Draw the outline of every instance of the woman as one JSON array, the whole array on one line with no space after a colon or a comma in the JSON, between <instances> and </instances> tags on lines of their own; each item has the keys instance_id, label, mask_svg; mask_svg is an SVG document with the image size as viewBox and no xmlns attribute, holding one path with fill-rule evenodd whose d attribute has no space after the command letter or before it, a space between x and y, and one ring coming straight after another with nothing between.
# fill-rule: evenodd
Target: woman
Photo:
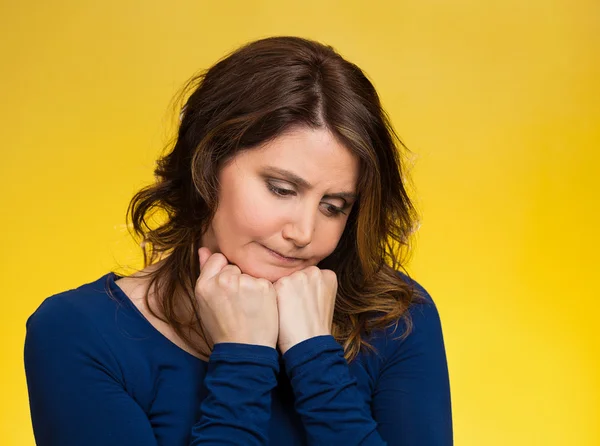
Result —
<instances>
[{"instance_id":1,"label":"woman","mask_svg":"<svg viewBox=\"0 0 600 446\"><path fill-rule=\"evenodd\" d=\"M145 269L125 278L112 272L93 282L48 298L28 320L25 359L33 426L38 445L338 445L452 445L451 409L447 366L440 321L433 300L419 284L400 272L399 248L406 245L416 216L407 194L395 136L372 85L359 68L341 57L330 47L293 36L262 39L238 49L191 82L174 148L158 161L155 184L136 193L127 212L144 248ZM153 219L155 211L162 211L162 219Z\"/></svg>"}]
</instances>

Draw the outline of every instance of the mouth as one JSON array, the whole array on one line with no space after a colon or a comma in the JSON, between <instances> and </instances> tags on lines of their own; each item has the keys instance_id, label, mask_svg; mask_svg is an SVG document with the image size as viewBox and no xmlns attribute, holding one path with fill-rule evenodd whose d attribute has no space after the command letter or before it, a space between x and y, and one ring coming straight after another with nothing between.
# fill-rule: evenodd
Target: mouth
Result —
<instances>
[{"instance_id":1,"label":"mouth","mask_svg":"<svg viewBox=\"0 0 600 446\"><path fill-rule=\"evenodd\" d=\"M260 246L262 246L274 257L283 262L290 263L294 263L299 262L305 259L300 258L292 257L285 256L280 253L269 248L263 245Z\"/></svg>"}]
</instances>

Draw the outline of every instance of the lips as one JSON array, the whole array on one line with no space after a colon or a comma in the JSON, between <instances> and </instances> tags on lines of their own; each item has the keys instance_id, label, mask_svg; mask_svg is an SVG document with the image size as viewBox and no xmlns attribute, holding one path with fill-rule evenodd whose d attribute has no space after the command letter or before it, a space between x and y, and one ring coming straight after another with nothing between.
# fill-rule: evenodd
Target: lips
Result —
<instances>
[{"instance_id":1,"label":"lips","mask_svg":"<svg viewBox=\"0 0 600 446\"><path fill-rule=\"evenodd\" d=\"M286 256L275 250L269 248L263 245L266 249L277 255L282 258L291 261L298 260L302 260L304 259L294 257Z\"/></svg>"}]
</instances>

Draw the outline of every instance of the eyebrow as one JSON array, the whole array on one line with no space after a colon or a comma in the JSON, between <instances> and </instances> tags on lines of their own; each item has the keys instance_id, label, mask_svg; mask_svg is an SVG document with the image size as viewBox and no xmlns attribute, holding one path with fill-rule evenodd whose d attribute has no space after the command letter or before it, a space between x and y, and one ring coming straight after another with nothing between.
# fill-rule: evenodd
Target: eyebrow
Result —
<instances>
[{"instance_id":1,"label":"eyebrow","mask_svg":"<svg viewBox=\"0 0 600 446\"><path fill-rule=\"evenodd\" d=\"M279 168L272 166L268 166L263 169L267 173L272 173L283 177L300 188L311 190L313 186L307 181L296 174L288 170ZM352 192L348 192L344 191L344 192L333 193L324 195L324 198L338 198L343 199L346 201L356 200L358 195Z\"/></svg>"}]
</instances>

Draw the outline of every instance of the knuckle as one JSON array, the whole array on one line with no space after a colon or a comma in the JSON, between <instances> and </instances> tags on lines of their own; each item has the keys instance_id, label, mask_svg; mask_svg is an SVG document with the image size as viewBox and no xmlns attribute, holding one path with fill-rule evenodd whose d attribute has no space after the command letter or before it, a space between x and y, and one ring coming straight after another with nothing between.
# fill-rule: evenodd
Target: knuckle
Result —
<instances>
[{"instance_id":1,"label":"knuckle","mask_svg":"<svg viewBox=\"0 0 600 446\"><path fill-rule=\"evenodd\" d=\"M267 280L263 278L259 278L258 280L257 278L257 283L261 289L262 288L264 290L268 290L269 288L270 282Z\"/></svg>"},{"instance_id":2,"label":"knuckle","mask_svg":"<svg viewBox=\"0 0 600 446\"><path fill-rule=\"evenodd\" d=\"M219 274L218 274L216 279L217 283L220 287L227 288L228 288L232 287L233 283L233 278L231 274L223 273Z\"/></svg>"},{"instance_id":3,"label":"knuckle","mask_svg":"<svg viewBox=\"0 0 600 446\"><path fill-rule=\"evenodd\" d=\"M278 291L279 290L285 288L287 288L295 280L294 278L299 276L295 276L291 275L293 276L286 276L282 278L281 278L276 282Z\"/></svg>"},{"instance_id":4,"label":"knuckle","mask_svg":"<svg viewBox=\"0 0 600 446\"><path fill-rule=\"evenodd\" d=\"M240 274L241 272L240 268L236 265L230 265L232 264L228 265L223 269L225 269L232 274Z\"/></svg>"},{"instance_id":5,"label":"knuckle","mask_svg":"<svg viewBox=\"0 0 600 446\"><path fill-rule=\"evenodd\" d=\"M214 253L213 255L215 260L224 261L222 260L227 260L225 256L221 253Z\"/></svg>"},{"instance_id":6,"label":"knuckle","mask_svg":"<svg viewBox=\"0 0 600 446\"><path fill-rule=\"evenodd\" d=\"M254 280L252 277L246 274L241 274L239 277L239 284L241 288L247 289L253 286Z\"/></svg>"},{"instance_id":7,"label":"knuckle","mask_svg":"<svg viewBox=\"0 0 600 446\"><path fill-rule=\"evenodd\" d=\"M322 273L325 278L331 280L335 280L337 277L335 273L331 270L322 270Z\"/></svg>"},{"instance_id":8,"label":"knuckle","mask_svg":"<svg viewBox=\"0 0 600 446\"><path fill-rule=\"evenodd\" d=\"M288 276L287 275L287 279L290 281L293 280L297 278L305 277L307 273L305 268L295 272Z\"/></svg>"},{"instance_id":9,"label":"knuckle","mask_svg":"<svg viewBox=\"0 0 600 446\"><path fill-rule=\"evenodd\" d=\"M310 278L320 275L321 270L316 266L309 266L303 271L306 276Z\"/></svg>"},{"instance_id":10,"label":"knuckle","mask_svg":"<svg viewBox=\"0 0 600 446\"><path fill-rule=\"evenodd\" d=\"M273 284L273 286L276 291L280 291L285 285L288 282L284 279L286 278L281 278Z\"/></svg>"}]
</instances>

